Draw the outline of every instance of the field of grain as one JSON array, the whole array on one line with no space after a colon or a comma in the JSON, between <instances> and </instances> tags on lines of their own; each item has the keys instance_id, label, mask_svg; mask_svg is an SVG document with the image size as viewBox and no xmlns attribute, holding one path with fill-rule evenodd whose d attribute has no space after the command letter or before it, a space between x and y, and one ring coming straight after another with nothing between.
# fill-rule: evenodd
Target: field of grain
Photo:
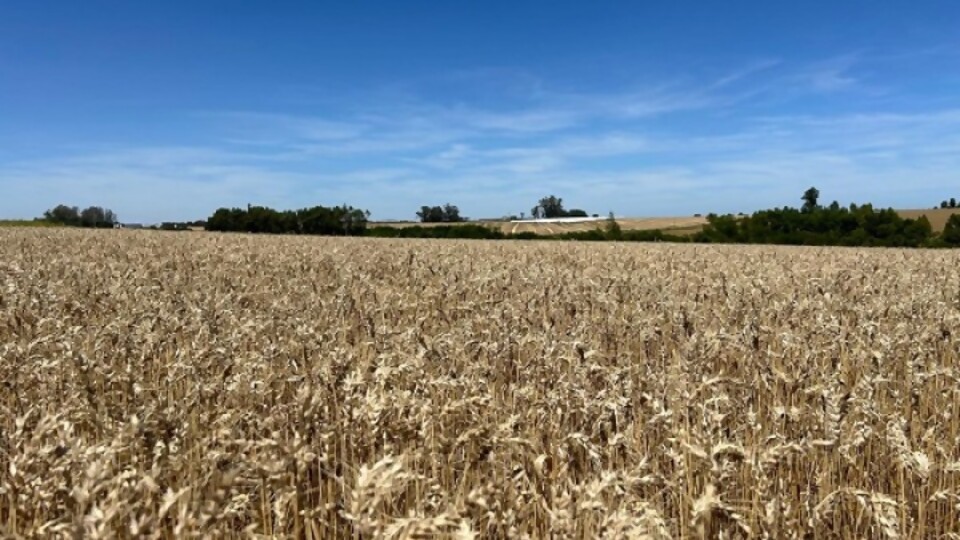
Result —
<instances>
[{"instance_id":1,"label":"field of grain","mask_svg":"<svg viewBox=\"0 0 960 540\"><path fill-rule=\"evenodd\" d=\"M548 222L538 223L483 220L469 223L478 224L500 229L503 233L516 233L531 232L544 235L586 231L606 227L606 221L565 223ZM617 222L623 230L650 230L659 229L672 234L684 235L698 233L707 222L704 217L660 217L658 218L618 218ZM371 226L405 227L416 226L428 227L432 226L451 225L443 223L394 222L372 222Z\"/></svg>"},{"instance_id":2,"label":"field of grain","mask_svg":"<svg viewBox=\"0 0 960 540\"><path fill-rule=\"evenodd\" d=\"M645 244L391 240L0 228L0 532L0 537L122 537L421 538L955 538L960 526L960 389L957 336L960 331L960 256L955 252Z\"/></svg>"}]
</instances>

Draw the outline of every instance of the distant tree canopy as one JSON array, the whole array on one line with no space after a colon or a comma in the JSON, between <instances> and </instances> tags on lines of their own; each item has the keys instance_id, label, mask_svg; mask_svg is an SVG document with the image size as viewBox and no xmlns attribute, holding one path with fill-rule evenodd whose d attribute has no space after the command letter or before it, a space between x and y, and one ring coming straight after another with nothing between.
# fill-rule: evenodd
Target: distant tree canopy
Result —
<instances>
[{"instance_id":1,"label":"distant tree canopy","mask_svg":"<svg viewBox=\"0 0 960 540\"><path fill-rule=\"evenodd\" d=\"M940 207L941 208L956 208L957 206L957 202L955 198L951 197L949 201L945 200L941 202Z\"/></svg>"},{"instance_id":2,"label":"distant tree canopy","mask_svg":"<svg viewBox=\"0 0 960 540\"><path fill-rule=\"evenodd\" d=\"M77 206L69 206L61 204L45 212L43 218L44 220L61 225L78 227L101 228L111 228L118 222L116 214L111 210L96 206L89 207L81 211Z\"/></svg>"},{"instance_id":3,"label":"distant tree canopy","mask_svg":"<svg viewBox=\"0 0 960 540\"><path fill-rule=\"evenodd\" d=\"M80 214L80 218L81 226L86 227L112 227L117 223L116 215L110 210L95 206L84 209Z\"/></svg>"},{"instance_id":4,"label":"distant tree canopy","mask_svg":"<svg viewBox=\"0 0 960 540\"><path fill-rule=\"evenodd\" d=\"M563 206L563 200L553 195L541 198L537 205L532 208L531 213L534 219L548 219L568 217L588 217L588 213L581 209L576 209L566 210Z\"/></svg>"},{"instance_id":5,"label":"distant tree canopy","mask_svg":"<svg viewBox=\"0 0 960 540\"><path fill-rule=\"evenodd\" d=\"M466 218L462 217L458 207L449 203L442 206L423 206L416 214L420 221L424 223L456 223L466 221Z\"/></svg>"},{"instance_id":6,"label":"distant tree canopy","mask_svg":"<svg viewBox=\"0 0 960 540\"><path fill-rule=\"evenodd\" d=\"M344 205L331 208L320 206L298 210L278 211L267 207L249 206L246 210L238 208L219 208L206 222L206 229L210 231L285 234L342 235L362 235L366 229L369 212Z\"/></svg>"},{"instance_id":7,"label":"distant tree canopy","mask_svg":"<svg viewBox=\"0 0 960 540\"><path fill-rule=\"evenodd\" d=\"M61 204L52 209L48 210L44 213L44 219L51 222L64 225L79 226L80 222L80 212L78 207L72 207Z\"/></svg>"},{"instance_id":8,"label":"distant tree canopy","mask_svg":"<svg viewBox=\"0 0 960 540\"><path fill-rule=\"evenodd\" d=\"M694 236L694 241L707 242L756 243L771 244L918 247L933 244L932 226L925 216L915 219L904 219L893 209L876 210L869 204L859 206L852 204L848 207L841 207L836 201L826 208L815 204L820 193L814 187L804 194L805 205L800 210L788 207L759 211L746 217L708 215L708 223L701 232ZM957 222L960 227L960 217Z\"/></svg>"}]
</instances>

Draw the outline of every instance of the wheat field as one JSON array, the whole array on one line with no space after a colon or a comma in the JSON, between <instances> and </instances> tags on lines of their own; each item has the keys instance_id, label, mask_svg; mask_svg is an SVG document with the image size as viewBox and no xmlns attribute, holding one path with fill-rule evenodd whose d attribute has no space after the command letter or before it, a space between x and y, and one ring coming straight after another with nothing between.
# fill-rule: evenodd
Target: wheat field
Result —
<instances>
[{"instance_id":1,"label":"wheat field","mask_svg":"<svg viewBox=\"0 0 960 540\"><path fill-rule=\"evenodd\" d=\"M957 366L960 301L960 257L955 252L645 244L391 240L0 228L0 531L5 538L684 538L960 538L960 389Z\"/></svg>"}]
</instances>

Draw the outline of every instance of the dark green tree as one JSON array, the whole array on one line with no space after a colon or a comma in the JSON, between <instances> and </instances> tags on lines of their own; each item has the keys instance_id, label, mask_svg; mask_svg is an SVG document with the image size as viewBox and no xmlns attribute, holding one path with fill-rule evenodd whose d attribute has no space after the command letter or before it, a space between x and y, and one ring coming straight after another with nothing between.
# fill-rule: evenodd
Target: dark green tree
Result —
<instances>
[{"instance_id":1,"label":"dark green tree","mask_svg":"<svg viewBox=\"0 0 960 540\"><path fill-rule=\"evenodd\" d=\"M449 203L442 206L422 206L420 210L416 214L420 221L424 223L454 223L466 221L461 215L458 207Z\"/></svg>"},{"instance_id":2,"label":"dark green tree","mask_svg":"<svg viewBox=\"0 0 960 540\"><path fill-rule=\"evenodd\" d=\"M811 187L804 192L802 199L804 202L802 209L808 212L812 211L817 208L820 193L818 189L814 187Z\"/></svg>"},{"instance_id":3,"label":"dark green tree","mask_svg":"<svg viewBox=\"0 0 960 540\"><path fill-rule=\"evenodd\" d=\"M951 246L960 246L960 214L952 214L949 218L941 235L940 239L945 243Z\"/></svg>"},{"instance_id":4,"label":"dark green tree","mask_svg":"<svg viewBox=\"0 0 960 540\"><path fill-rule=\"evenodd\" d=\"M48 210L44 213L44 219L47 221L58 224L72 226L80 226L80 212L77 206L72 207L61 204L52 209Z\"/></svg>"},{"instance_id":5,"label":"dark green tree","mask_svg":"<svg viewBox=\"0 0 960 540\"><path fill-rule=\"evenodd\" d=\"M97 228L102 228L113 227L117 221L116 216L111 210L96 206L91 206L80 212L80 225L84 227Z\"/></svg>"},{"instance_id":6,"label":"dark green tree","mask_svg":"<svg viewBox=\"0 0 960 540\"><path fill-rule=\"evenodd\" d=\"M433 223L442 222L442 208L438 206L431 207L429 206L422 206L420 210L416 214L420 221L424 223Z\"/></svg>"},{"instance_id":7,"label":"dark green tree","mask_svg":"<svg viewBox=\"0 0 960 540\"><path fill-rule=\"evenodd\" d=\"M562 199L552 195L541 198L537 205L532 210L535 219L548 219L565 217L566 213L563 207Z\"/></svg>"},{"instance_id":8,"label":"dark green tree","mask_svg":"<svg viewBox=\"0 0 960 540\"><path fill-rule=\"evenodd\" d=\"M443 208L443 217L445 222L452 223L466 221L461 215L458 207L449 203L446 203Z\"/></svg>"}]
</instances>

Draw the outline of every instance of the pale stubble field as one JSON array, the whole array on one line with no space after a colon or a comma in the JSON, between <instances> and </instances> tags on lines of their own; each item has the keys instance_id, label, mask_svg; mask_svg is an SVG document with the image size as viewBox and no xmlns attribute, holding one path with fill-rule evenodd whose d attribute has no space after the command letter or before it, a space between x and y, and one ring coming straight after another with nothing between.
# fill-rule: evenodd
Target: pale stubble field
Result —
<instances>
[{"instance_id":1,"label":"pale stubble field","mask_svg":"<svg viewBox=\"0 0 960 540\"><path fill-rule=\"evenodd\" d=\"M960 391L957 356L960 315L959 252L644 244L390 240L107 231L0 229L0 526L2 537L175 537L179 536L309 538L955 538L960 525Z\"/></svg>"}]
</instances>

